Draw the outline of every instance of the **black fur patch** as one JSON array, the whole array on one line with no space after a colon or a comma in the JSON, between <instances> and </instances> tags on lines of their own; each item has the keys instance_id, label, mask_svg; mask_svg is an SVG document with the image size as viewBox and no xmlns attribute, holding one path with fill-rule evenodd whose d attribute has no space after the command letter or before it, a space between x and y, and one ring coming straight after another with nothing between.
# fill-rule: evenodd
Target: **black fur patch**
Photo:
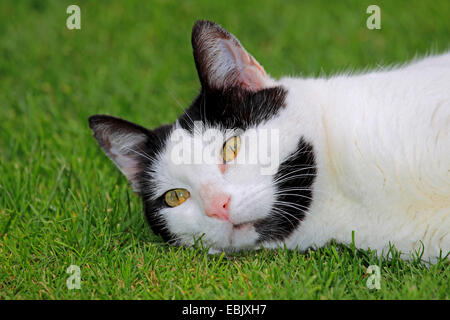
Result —
<instances>
[{"instance_id":1,"label":"black fur patch","mask_svg":"<svg viewBox=\"0 0 450 320\"><path fill-rule=\"evenodd\" d=\"M260 221L255 224L255 229L260 235L258 242L282 240L288 237L298 226L305 216L305 212L309 209L312 201L312 185L316 176L316 165L313 147L301 138L298 144L297 150L290 155L287 159L280 164L278 171L274 177L275 184L278 193L274 199L281 202L276 202L269 217Z\"/></svg>"},{"instance_id":2,"label":"black fur patch","mask_svg":"<svg viewBox=\"0 0 450 320\"><path fill-rule=\"evenodd\" d=\"M233 87L226 90L203 89L199 95L192 104L179 119L180 125L185 129L192 132L193 125L193 121L201 121L206 124L213 126L220 126L227 129L240 129L244 130L248 128L262 123L276 116L285 105L286 90L280 86L264 89L254 92L238 87Z\"/></svg>"}]
</instances>

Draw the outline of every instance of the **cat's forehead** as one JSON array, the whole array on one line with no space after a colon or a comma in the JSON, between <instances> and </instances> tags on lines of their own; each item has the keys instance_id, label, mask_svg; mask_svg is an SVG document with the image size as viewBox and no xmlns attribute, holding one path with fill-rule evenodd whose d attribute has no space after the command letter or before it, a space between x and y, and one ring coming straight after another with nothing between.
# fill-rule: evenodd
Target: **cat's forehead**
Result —
<instances>
[{"instance_id":1,"label":"cat's forehead","mask_svg":"<svg viewBox=\"0 0 450 320\"><path fill-rule=\"evenodd\" d=\"M164 149L162 149L159 157L161 162L168 166L173 166L179 164L180 160L179 157L186 156L193 161L191 161L183 164L202 164L194 161L196 157L201 157L204 162L207 149L213 150L215 151L222 148L225 141L230 138L237 135L242 135L244 131L239 129L225 129L221 126L208 124L201 121L193 121L188 129L181 127L178 120L173 126L171 131L166 140Z\"/></svg>"},{"instance_id":2,"label":"cat's forehead","mask_svg":"<svg viewBox=\"0 0 450 320\"><path fill-rule=\"evenodd\" d=\"M221 151L225 142L229 139L235 136L245 136L245 131L241 129L226 129L219 125L213 125L198 121L193 122L190 130L187 130L180 126L178 120L167 137L164 148L160 152L156 162L157 168L153 171L157 173L158 179L161 184L173 183L173 179L179 179L181 183L185 175L199 167L204 171L208 169L208 165L217 165L222 163Z\"/></svg>"},{"instance_id":3,"label":"cat's forehead","mask_svg":"<svg viewBox=\"0 0 450 320\"><path fill-rule=\"evenodd\" d=\"M251 91L238 87L233 87L226 90L207 90L203 89L199 95L192 104L180 118L179 122L182 127L191 131L193 130L192 123L195 121L200 121L207 125L229 129L246 129L253 126L256 126L277 116L280 110L285 107L285 101L287 93L286 89L280 86L276 86L256 91Z\"/></svg>"}]
</instances>

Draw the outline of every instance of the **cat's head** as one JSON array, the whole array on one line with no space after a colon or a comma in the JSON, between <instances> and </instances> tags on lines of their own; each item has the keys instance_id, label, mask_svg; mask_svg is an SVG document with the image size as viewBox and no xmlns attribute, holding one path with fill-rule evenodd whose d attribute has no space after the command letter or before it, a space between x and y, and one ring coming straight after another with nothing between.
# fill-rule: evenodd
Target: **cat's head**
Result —
<instances>
[{"instance_id":1,"label":"cat's head","mask_svg":"<svg viewBox=\"0 0 450 320\"><path fill-rule=\"evenodd\" d=\"M150 130L124 120L104 115L96 115L89 118L90 126L100 146L128 179L134 190L142 196L147 220L155 233L159 234L167 241L174 244L192 244L198 238L215 249L228 250L257 247L263 243L282 241L298 227L311 201L311 187L315 173L312 147L300 139L295 150L282 157L280 138L273 122L285 106L286 90L269 77L261 66L242 46L236 38L218 25L208 21L197 21L192 30L192 43L195 62L202 88L199 95L181 117L173 124ZM298 174L302 169L304 174Z\"/></svg>"}]
</instances>

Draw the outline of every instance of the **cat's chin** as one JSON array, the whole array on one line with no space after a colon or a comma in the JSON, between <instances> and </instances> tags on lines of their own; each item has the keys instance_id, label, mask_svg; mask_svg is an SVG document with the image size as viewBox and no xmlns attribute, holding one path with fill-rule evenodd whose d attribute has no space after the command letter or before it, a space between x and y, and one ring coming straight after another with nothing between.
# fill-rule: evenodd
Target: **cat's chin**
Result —
<instances>
[{"instance_id":1,"label":"cat's chin","mask_svg":"<svg viewBox=\"0 0 450 320\"><path fill-rule=\"evenodd\" d=\"M224 252L228 253L233 252L257 249L259 235L256 231L254 225L256 221L254 222L248 222L235 225L230 223L220 232L214 233L205 233L202 239L209 249L208 254L216 254ZM192 241L187 241L179 244L189 246L195 243Z\"/></svg>"},{"instance_id":2,"label":"cat's chin","mask_svg":"<svg viewBox=\"0 0 450 320\"><path fill-rule=\"evenodd\" d=\"M254 225L256 221L252 222L248 222L237 224L230 224L226 231L227 233L226 241L222 240L223 241L214 241L214 245L211 247L215 250L221 252L226 251L228 252L252 249L256 246L259 235L256 231Z\"/></svg>"}]
</instances>

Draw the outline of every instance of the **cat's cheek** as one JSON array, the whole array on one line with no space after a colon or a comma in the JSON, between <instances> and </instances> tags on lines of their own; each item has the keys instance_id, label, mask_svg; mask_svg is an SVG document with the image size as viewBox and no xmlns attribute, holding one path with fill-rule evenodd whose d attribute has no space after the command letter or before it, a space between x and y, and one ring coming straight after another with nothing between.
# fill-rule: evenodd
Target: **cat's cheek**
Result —
<instances>
[{"instance_id":1,"label":"cat's cheek","mask_svg":"<svg viewBox=\"0 0 450 320\"><path fill-rule=\"evenodd\" d=\"M164 220L169 231L178 237L183 236L190 234L196 234L199 232L199 228L203 223L201 218L196 213L196 208L190 203L187 202L177 207L171 208L162 209L160 212Z\"/></svg>"}]
</instances>

